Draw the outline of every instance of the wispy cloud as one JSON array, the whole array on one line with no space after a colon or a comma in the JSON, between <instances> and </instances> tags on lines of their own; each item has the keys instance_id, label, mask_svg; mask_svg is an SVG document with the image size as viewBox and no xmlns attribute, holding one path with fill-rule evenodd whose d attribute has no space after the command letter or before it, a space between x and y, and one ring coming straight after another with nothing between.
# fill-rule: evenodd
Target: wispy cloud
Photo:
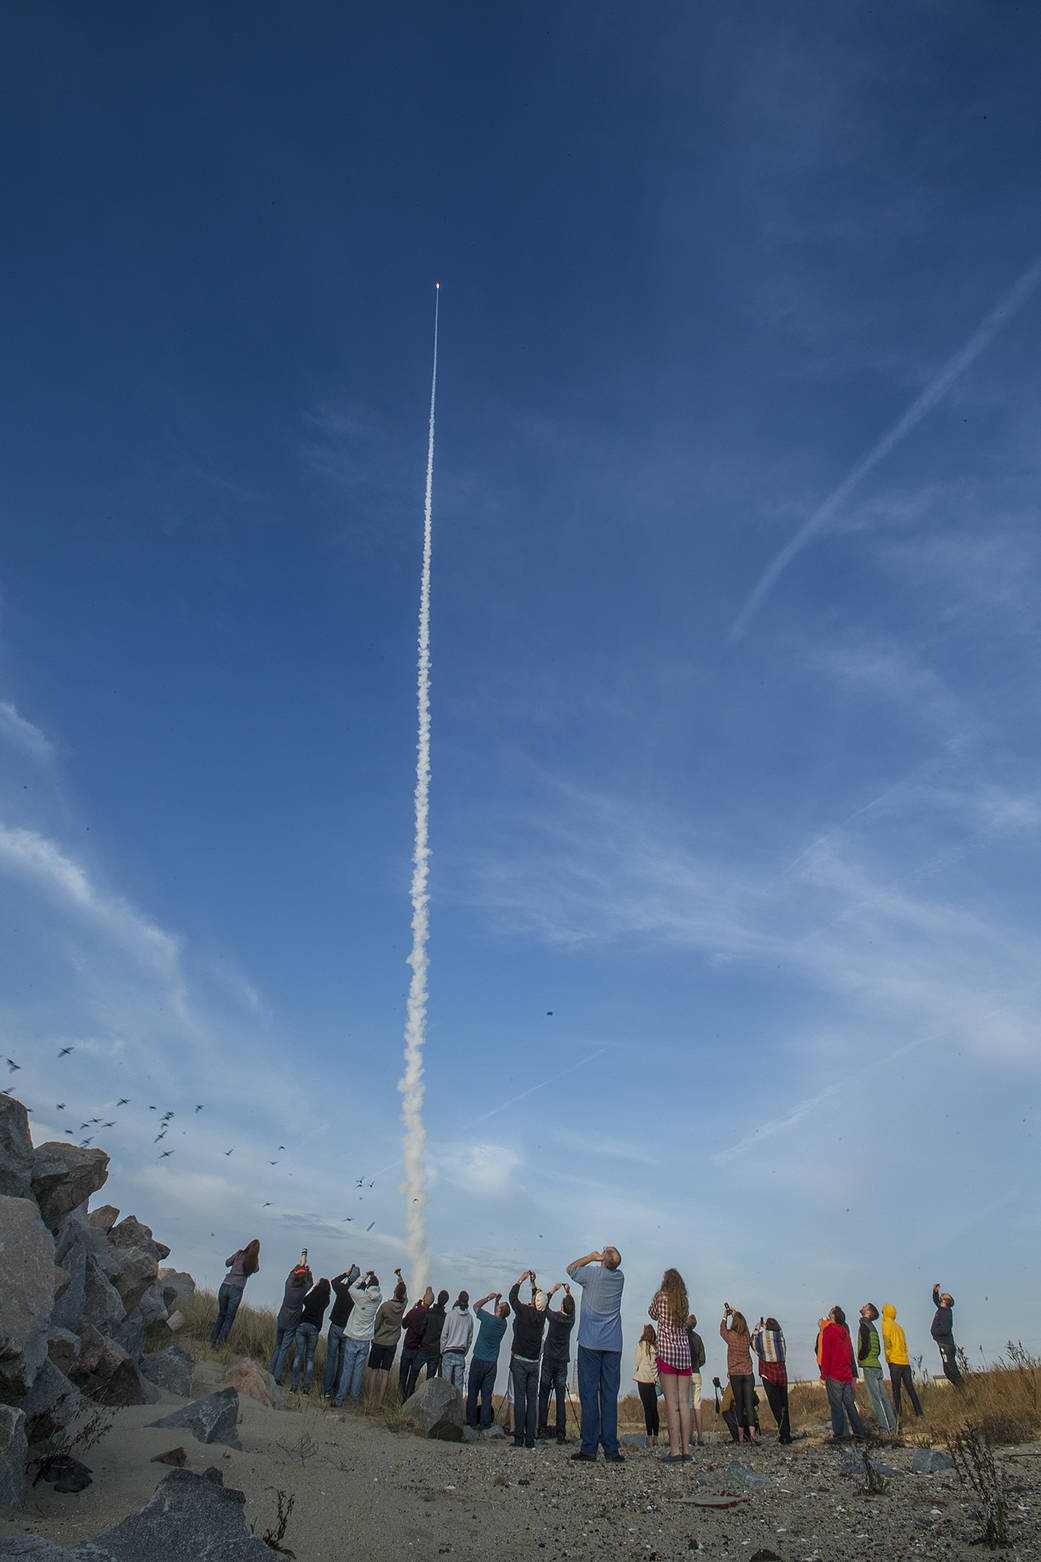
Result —
<instances>
[{"instance_id":1,"label":"wispy cloud","mask_svg":"<svg viewBox=\"0 0 1041 1562\"><path fill-rule=\"evenodd\" d=\"M54 745L41 729L19 713L13 703L0 700L0 741L5 742L39 764L47 764L54 758Z\"/></svg>"}]
</instances>

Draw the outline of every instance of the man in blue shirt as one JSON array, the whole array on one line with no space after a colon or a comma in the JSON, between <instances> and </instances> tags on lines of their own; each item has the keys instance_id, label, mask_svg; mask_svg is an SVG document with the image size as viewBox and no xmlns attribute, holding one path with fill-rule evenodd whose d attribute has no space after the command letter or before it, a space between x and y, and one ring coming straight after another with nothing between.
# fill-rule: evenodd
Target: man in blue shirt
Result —
<instances>
[{"instance_id":1,"label":"man in blue shirt","mask_svg":"<svg viewBox=\"0 0 1041 1562\"><path fill-rule=\"evenodd\" d=\"M593 1252L568 1265L568 1274L583 1290L578 1336L577 1366L581 1413L581 1449L571 1456L574 1461L596 1461L598 1445L602 1445L608 1462L624 1462L624 1456L620 1453L617 1434L617 1411L622 1343L620 1308L624 1282L618 1249L609 1245L601 1252Z\"/></svg>"},{"instance_id":2,"label":"man in blue shirt","mask_svg":"<svg viewBox=\"0 0 1041 1562\"><path fill-rule=\"evenodd\" d=\"M476 1428L478 1424L478 1398L480 1397L480 1428L487 1431L494 1419L493 1394L500 1345L506 1329L511 1307L501 1299L501 1293L491 1293L474 1304L474 1310L480 1325L470 1364L466 1409L467 1425ZM493 1300L497 1303L493 1314L485 1309L485 1304Z\"/></svg>"}]
</instances>

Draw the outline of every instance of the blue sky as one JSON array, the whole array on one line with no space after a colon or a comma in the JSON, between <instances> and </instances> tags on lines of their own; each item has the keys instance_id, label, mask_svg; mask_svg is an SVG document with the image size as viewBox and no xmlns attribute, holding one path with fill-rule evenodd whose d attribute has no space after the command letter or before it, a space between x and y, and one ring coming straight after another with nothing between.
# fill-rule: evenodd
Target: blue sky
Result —
<instances>
[{"instance_id":1,"label":"blue sky","mask_svg":"<svg viewBox=\"0 0 1041 1562\"><path fill-rule=\"evenodd\" d=\"M403 1260L399 1111L415 751L415 646L434 280L443 284L434 498L432 920L426 1107L435 1283L480 1293L615 1240L626 1261L630 1342L665 1264L680 1266L710 1337L723 1300L780 1316L804 1372L820 1310L891 1300L926 1357L932 1281L951 1288L969 1353L1041 1341L1021 1302L1038 1284L1039 747L1038 638L1041 210L1031 196L1041 155L1035 72L1041 17L1012 5L608 5L502 8L180 7L24 7L11 23L4 403L5 538L0 560L0 1016L39 1137L102 1115L113 1201L152 1223L181 1265L215 1283L225 1254L256 1233L264 1245L256 1298L270 1301L304 1240L320 1272Z\"/></svg>"}]
</instances>

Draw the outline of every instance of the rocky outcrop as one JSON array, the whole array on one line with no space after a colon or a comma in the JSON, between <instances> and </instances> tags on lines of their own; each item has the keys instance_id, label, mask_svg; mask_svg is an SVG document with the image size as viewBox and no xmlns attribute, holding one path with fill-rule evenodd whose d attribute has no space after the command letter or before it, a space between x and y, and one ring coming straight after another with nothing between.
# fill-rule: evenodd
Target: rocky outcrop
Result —
<instances>
[{"instance_id":1,"label":"rocky outcrop","mask_svg":"<svg viewBox=\"0 0 1041 1562\"><path fill-rule=\"evenodd\" d=\"M188 1429L197 1440L203 1443L221 1443L236 1449L242 1449L236 1430L238 1415L238 1394L234 1388L226 1388L214 1392L150 1424L152 1426L165 1428L182 1427Z\"/></svg>"},{"instance_id":2,"label":"rocky outcrop","mask_svg":"<svg viewBox=\"0 0 1041 1562\"><path fill-rule=\"evenodd\" d=\"M463 1401L460 1393L442 1378L427 1379L401 1407L401 1416L412 1423L419 1435L433 1439L458 1442L462 1440L464 1421Z\"/></svg>"},{"instance_id":3,"label":"rocky outcrop","mask_svg":"<svg viewBox=\"0 0 1041 1562\"><path fill-rule=\"evenodd\" d=\"M191 1275L168 1268L159 1270L159 1277L162 1287L165 1306L171 1313L180 1308L195 1296L195 1282Z\"/></svg>"},{"instance_id":4,"label":"rocky outcrop","mask_svg":"<svg viewBox=\"0 0 1041 1562\"><path fill-rule=\"evenodd\" d=\"M245 1395L270 1408L279 1408L282 1404L282 1392L271 1373L249 1358L242 1358L225 1373L222 1386L234 1388L240 1395Z\"/></svg>"},{"instance_id":5,"label":"rocky outcrop","mask_svg":"<svg viewBox=\"0 0 1041 1562\"><path fill-rule=\"evenodd\" d=\"M196 1362L192 1356L178 1347L174 1346L161 1351L145 1355L142 1364L142 1371L147 1379L161 1388L187 1398L191 1396Z\"/></svg>"},{"instance_id":6,"label":"rocky outcrop","mask_svg":"<svg viewBox=\"0 0 1041 1562\"><path fill-rule=\"evenodd\" d=\"M155 1403L162 1391L142 1370L146 1329L169 1316L159 1264L170 1252L142 1222L107 1205L88 1214L87 1201L105 1182L109 1160L103 1151L50 1142L33 1150L25 1107L9 1096L0 1096L0 1389L0 1503L10 1507L23 1501L26 1458L51 1467L69 1424L88 1399L119 1406ZM182 1393L190 1393L192 1358L177 1351L177 1379ZM228 1430L227 1405L222 1417L216 1412L202 1419L214 1437ZM172 1271L174 1296L187 1296L195 1290L191 1277ZM233 1439L238 1399L231 1411L230 1431Z\"/></svg>"}]
</instances>

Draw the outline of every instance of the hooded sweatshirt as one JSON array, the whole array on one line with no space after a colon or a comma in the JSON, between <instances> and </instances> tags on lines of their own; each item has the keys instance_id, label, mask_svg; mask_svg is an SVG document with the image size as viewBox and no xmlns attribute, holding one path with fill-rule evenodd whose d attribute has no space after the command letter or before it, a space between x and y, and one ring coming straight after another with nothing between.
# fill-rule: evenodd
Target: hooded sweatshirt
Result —
<instances>
[{"instance_id":1,"label":"hooded sweatshirt","mask_svg":"<svg viewBox=\"0 0 1041 1562\"><path fill-rule=\"evenodd\" d=\"M931 1335L937 1343L950 1346L954 1346L953 1331L953 1303L949 1306L941 1305L939 1286L933 1286L933 1300L936 1310L931 1326Z\"/></svg>"},{"instance_id":2,"label":"hooded sweatshirt","mask_svg":"<svg viewBox=\"0 0 1041 1562\"><path fill-rule=\"evenodd\" d=\"M300 1322L311 1324L321 1330L326 1309L329 1305L330 1293L328 1282L321 1281L308 1292L304 1300Z\"/></svg>"},{"instance_id":3,"label":"hooded sweatshirt","mask_svg":"<svg viewBox=\"0 0 1041 1562\"><path fill-rule=\"evenodd\" d=\"M407 1302L392 1297L382 1302L375 1316L373 1336L373 1343L382 1346L396 1346L400 1336L404 1311Z\"/></svg>"},{"instance_id":4,"label":"hooded sweatshirt","mask_svg":"<svg viewBox=\"0 0 1041 1562\"><path fill-rule=\"evenodd\" d=\"M883 1304L882 1335L886 1358L890 1365L910 1365L904 1329L896 1322L896 1307L892 1304Z\"/></svg>"},{"instance_id":5,"label":"hooded sweatshirt","mask_svg":"<svg viewBox=\"0 0 1041 1562\"><path fill-rule=\"evenodd\" d=\"M445 1305L435 1302L427 1309L423 1322L420 1350L424 1358L434 1358L440 1354L442 1333L445 1322Z\"/></svg>"},{"instance_id":6,"label":"hooded sweatshirt","mask_svg":"<svg viewBox=\"0 0 1041 1562\"><path fill-rule=\"evenodd\" d=\"M403 1350L417 1351L420 1349L427 1308L421 1300L415 1304L409 1312L403 1317L403 1325L405 1332L403 1344Z\"/></svg>"},{"instance_id":7,"label":"hooded sweatshirt","mask_svg":"<svg viewBox=\"0 0 1041 1562\"><path fill-rule=\"evenodd\" d=\"M372 1340L375 1318L382 1299L382 1294L378 1283L374 1282L369 1286L363 1281L358 1281L348 1289L354 1304L348 1321L344 1328L345 1337L357 1340Z\"/></svg>"},{"instance_id":8,"label":"hooded sweatshirt","mask_svg":"<svg viewBox=\"0 0 1041 1562\"><path fill-rule=\"evenodd\" d=\"M313 1282L313 1277L310 1269L297 1266L290 1272L285 1285L283 1303L277 1315L276 1323L278 1328L295 1328L300 1321L305 1297Z\"/></svg>"},{"instance_id":9,"label":"hooded sweatshirt","mask_svg":"<svg viewBox=\"0 0 1041 1562\"><path fill-rule=\"evenodd\" d=\"M350 1269L342 1273L332 1280L332 1289L336 1298L329 1316L329 1324L343 1328L346 1324L354 1304L348 1288L358 1279L360 1272L358 1265L352 1265Z\"/></svg>"},{"instance_id":10,"label":"hooded sweatshirt","mask_svg":"<svg viewBox=\"0 0 1041 1562\"><path fill-rule=\"evenodd\" d=\"M821 1363L820 1367L822 1379L831 1378L841 1382L851 1382L856 1378L851 1338L847 1327L830 1320L821 1334Z\"/></svg>"},{"instance_id":11,"label":"hooded sweatshirt","mask_svg":"<svg viewBox=\"0 0 1041 1562\"><path fill-rule=\"evenodd\" d=\"M468 1307L464 1308L453 1306L447 1313L441 1336L441 1350L443 1354L452 1351L465 1353L469 1348L473 1335L473 1320Z\"/></svg>"}]
</instances>

